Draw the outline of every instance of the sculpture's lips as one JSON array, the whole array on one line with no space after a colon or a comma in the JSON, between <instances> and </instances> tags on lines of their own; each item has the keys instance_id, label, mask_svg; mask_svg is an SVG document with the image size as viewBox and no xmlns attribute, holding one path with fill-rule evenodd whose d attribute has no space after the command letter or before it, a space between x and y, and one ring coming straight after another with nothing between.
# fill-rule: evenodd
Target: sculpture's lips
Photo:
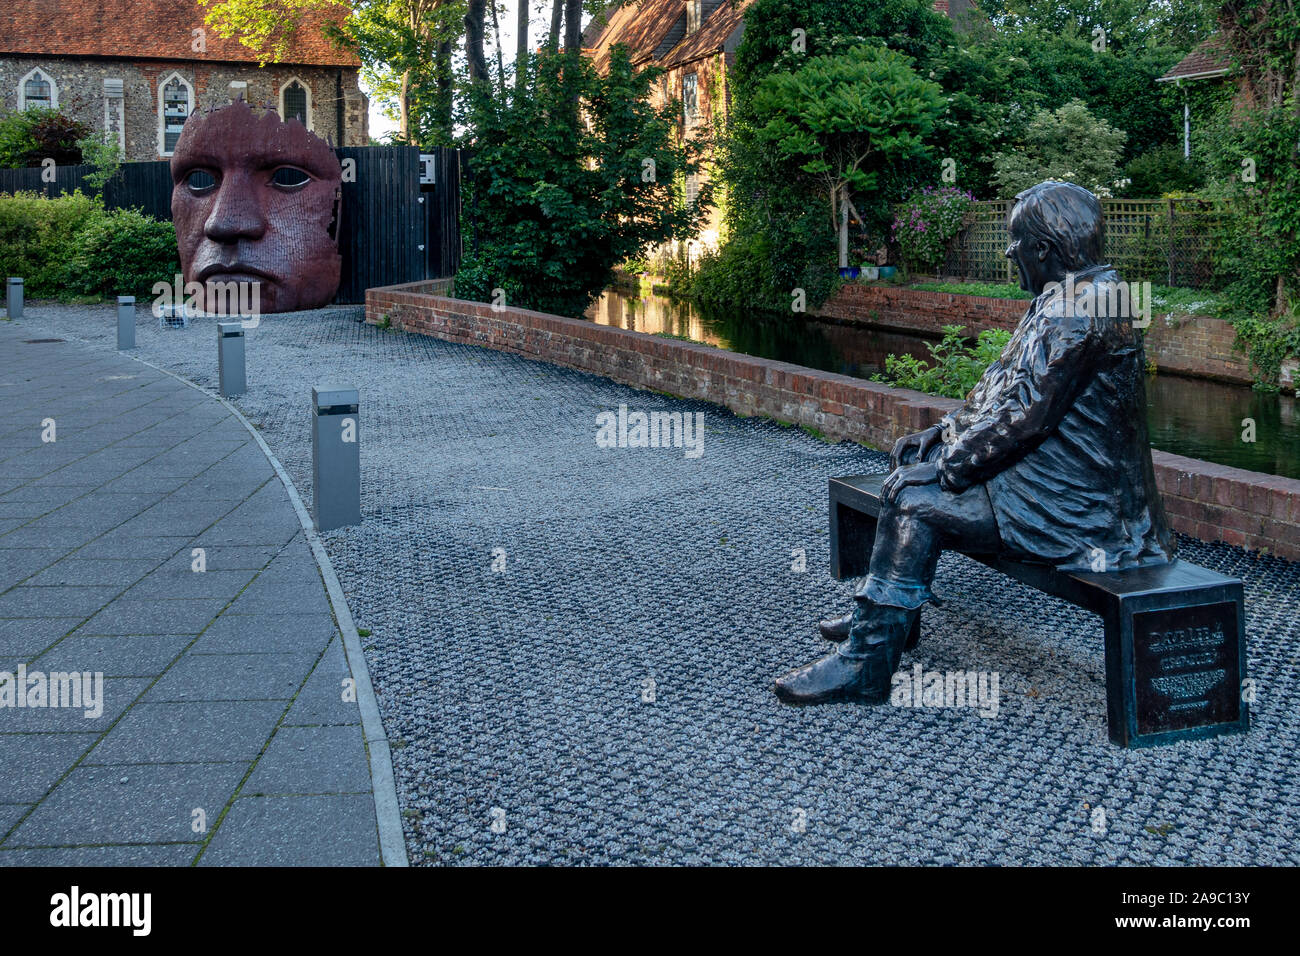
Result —
<instances>
[{"instance_id":1,"label":"sculpture's lips","mask_svg":"<svg viewBox=\"0 0 1300 956\"><path fill-rule=\"evenodd\" d=\"M255 267L236 262L231 264L219 263L211 264L200 271L197 278L199 282L218 281L229 282L274 281L275 277Z\"/></svg>"}]
</instances>

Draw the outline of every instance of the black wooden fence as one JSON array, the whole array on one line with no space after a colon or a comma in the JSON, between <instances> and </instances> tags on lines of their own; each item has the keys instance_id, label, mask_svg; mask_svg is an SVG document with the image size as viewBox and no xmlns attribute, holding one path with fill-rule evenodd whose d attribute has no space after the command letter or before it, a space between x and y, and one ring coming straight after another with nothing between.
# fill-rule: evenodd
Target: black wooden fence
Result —
<instances>
[{"instance_id":1,"label":"black wooden fence","mask_svg":"<svg viewBox=\"0 0 1300 956\"><path fill-rule=\"evenodd\" d=\"M421 152L415 147L344 147L335 150L345 168L339 234L342 274L337 303L363 303L366 288L454 275L460 259L459 212L460 157L455 149L440 149L433 152L434 183L421 186ZM108 208L137 208L158 220L170 221L172 181L168 162L125 163L104 189L103 198ZM83 183L92 166L56 166L52 182L45 182L42 168L0 169L0 192L35 191L51 197L81 189L90 191Z\"/></svg>"},{"instance_id":2,"label":"black wooden fence","mask_svg":"<svg viewBox=\"0 0 1300 956\"><path fill-rule=\"evenodd\" d=\"M171 221L170 203L172 183L168 162L124 163L119 171L104 187L103 196L108 208L136 208L157 219ZM85 165L54 167L52 183L43 181L46 171L42 168L0 169L0 192L11 193L18 191L38 192L50 197L81 190L91 192L90 188L84 184L84 177L93 171L93 167Z\"/></svg>"}]
</instances>

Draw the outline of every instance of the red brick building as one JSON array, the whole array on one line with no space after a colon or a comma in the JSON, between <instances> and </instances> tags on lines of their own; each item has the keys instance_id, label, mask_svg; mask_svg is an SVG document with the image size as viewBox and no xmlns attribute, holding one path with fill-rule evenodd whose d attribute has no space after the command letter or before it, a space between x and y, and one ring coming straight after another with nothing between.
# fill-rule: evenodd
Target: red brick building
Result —
<instances>
[{"instance_id":1,"label":"red brick building","mask_svg":"<svg viewBox=\"0 0 1300 956\"><path fill-rule=\"evenodd\" d=\"M600 71L607 68L612 47L617 43L628 46L634 67L659 66L667 71L653 91L651 102L658 108L675 99L682 104L681 128L685 137L707 136L716 123L725 122L729 108L728 72L744 33L744 13L754 0L640 0L595 15L583 36L583 51ZM933 7L951 18L959 29L975 12L971 0L934 0ZM724 210L719 206L697 238L705 247L717 247ZM688 201L699 190L699 182L687 181Z\"/></svg>"},{"instance_id":2,"label":"red brick building","mask_svg":"<svg viewBox=\"0 0 1300 956\"><path fill-rule=\"evenodd\" d=\"M239 96L253 104L273 104L282 116L298 116L314 133L339 145L368 144L368 102L358 85L359 60L331 45L317 21L304 22L291 41L286 62L259 67L257 56L235 40L223 40L203 24L204 11L195 0L115 0L107 4L86 0L4 0L0 5L0 114L37 106L56 107L93 128L117 137L129 161L168 159L185 118L195 109L224 105Z\"/></svg>"}]
</instances>

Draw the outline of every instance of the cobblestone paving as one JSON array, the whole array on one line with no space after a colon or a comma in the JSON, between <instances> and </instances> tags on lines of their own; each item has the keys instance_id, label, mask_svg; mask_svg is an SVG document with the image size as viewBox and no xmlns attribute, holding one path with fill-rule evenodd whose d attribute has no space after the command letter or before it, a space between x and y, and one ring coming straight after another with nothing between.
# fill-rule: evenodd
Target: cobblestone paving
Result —
<instances>
[{"instance_id":1,"label":"cobblestone paving","mask_svg":"<svg viewBox=\"0 0 1300 956\"><path fill-rule=\"evenodd\" d=\"M379 859L374 800L357 705L341 703L340 685L349 672L321 576L284 487L248 430L217 401L98 342L42 341L36 322L0 322L0 639L0 671L14 674L25 666L29 683L57 672L103 674L102 708L3 707L0 712L0 865L375 864ZM203 572L197 574L195 549L202 549Z\"/></svg>"},{"instance_id":2,"label":"cobblestone paving","mask_svg":"<svg viewBox=\"0 0 1300 956\"><path fill-rule=\"evenodd\" d=\"M884 470L885 456L848 443L829 445L802 432L505 354L359 325L359 309L269 318L248 334L249 394L238 401L310 499L309 395L312 384L337 383L360 387L365 524L323 536L359 626L372 630L365 649L393 752L411 861L428 864L616 863L1300 864L1299 714L1294 706L1300 674L1300 566L1231 548L1184 540L1185 557L1246 582L1250 670L1260 687L1249 735L1127 752L1107 742L1101 621L959 556L944 557L937 585L950 603L926 613L920 647L903 657L905 669L995 671L1001 679L998 710L781 706L770 691L772 678L825 652L813 624L822 612L850 607L852 584L828 577L826 482L832 476ZM620 406L704 413L704 454L693 460L677 449L601 449L595 443L597 413ZM142 317L138 335L143 356L210 387L217 373L212 323L160 333ZM36 308L30 322L103 340L112 335L112 310ZM505 571L493 572L494 549L505 552Z\"/></svg>"}]
</instances>

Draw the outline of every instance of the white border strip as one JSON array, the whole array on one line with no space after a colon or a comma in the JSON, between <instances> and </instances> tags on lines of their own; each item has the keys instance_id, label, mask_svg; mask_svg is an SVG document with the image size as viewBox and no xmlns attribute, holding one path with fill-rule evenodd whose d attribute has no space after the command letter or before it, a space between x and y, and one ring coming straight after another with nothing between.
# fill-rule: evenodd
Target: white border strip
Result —
<instances>
[{"instance_id":1,"label":"white border strip","mask_svg":"<svg viewBox=\"0 0 1300 956\"><path fill-rule=\"evenodd\" d=\"M317 563L343 637L346 658L353 677L368 752L382 862L384 866L403 867L409 866L396 789L390 749L356 628L339 581L309 513L287 472L259 433L237 408L224 398L179 375L136 356L118 352L122 355L175 379L223 405L241 423L257 442L287 491Z\"/></svg>"}]
</instances>

